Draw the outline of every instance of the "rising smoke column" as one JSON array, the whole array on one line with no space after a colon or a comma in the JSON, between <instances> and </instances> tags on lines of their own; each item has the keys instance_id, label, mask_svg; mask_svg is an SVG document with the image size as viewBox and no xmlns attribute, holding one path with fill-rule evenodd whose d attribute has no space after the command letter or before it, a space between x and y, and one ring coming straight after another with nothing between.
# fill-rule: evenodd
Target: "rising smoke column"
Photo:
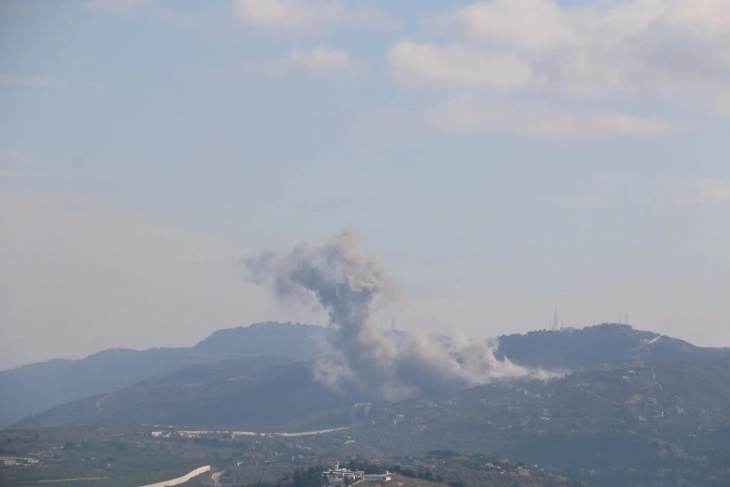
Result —
<instances>
[{"instance_id":1,"label":"rising smoke column","mask_svg":"<svg viewBox=\"0 0 730 487\"><path fill-rule=\"evenodd\" d=\"M523 377L547 377L544 372L529 370L505 360L496 360L493 346L468 340L458 334L448 346L433 342L426 334L411 334L398 346L388 340L368 322L373 302L378 297L390 298L395 293L392 281L376 258L358 251L359 237L349 229L320 246L305 244L299 245L286 255L280 256L270 253L248 260L248 267L254 280L260 283L269 283L280 299L314 299L328 312L331 331L329 339L331 354L317 363L314 372L317 379L336 389L354 387L372 396L389 400L402 400L422 393L441 392L486 383L496 379Z\"/></svg>"}]
</instances>

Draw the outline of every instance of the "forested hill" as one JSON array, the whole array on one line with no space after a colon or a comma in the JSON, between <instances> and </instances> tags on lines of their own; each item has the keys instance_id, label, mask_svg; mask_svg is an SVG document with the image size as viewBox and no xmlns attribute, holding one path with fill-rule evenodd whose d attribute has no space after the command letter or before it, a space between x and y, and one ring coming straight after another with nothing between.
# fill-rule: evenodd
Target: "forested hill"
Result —
<instances>
[{"instance_id":1,"label":"forested hill","mask_svg":"<svg viewBox=\"0 0 730 487\"><path fill-rule=\"evenodd\" d=\"M647 362L683 361L730 357L730 349L698 347L685 341L648 331L637 330L628 325L618 324L602 324L578 329L544 330L503 336L499 337L499 355L508 357L519 364L536 367L571 370L578 368L587 368L603 365L614 365Z\"/></svg>"},{"instance_id":2,"label":"forested hill","mask_svg":"<svg viewBox=\"0 0 730 487\"><path fill-rule=\"evenodd\" d=\"M115 392L146 380L159 378L189 365L211 363L246 357L271 357L294 361L315 359L326 352L327 328L315 325L267 322L243 327L218 330L191 348L152 349L143 351L116 349L103 351L81 360L59 359L25 366L0 372L0 428L9 426L24 417L64 403L100 394ZM730 356L729 349L702 348L683 341L651 332L636 330L627 325L603 324L576 330L539 331L499 337L499 354L521 364L549 369L570 370L588 368L604 364L610 365L714 358ZM389 339L397 342L404 336L404 332L388 331ZM448 341L448 337L435 337L438 342Z\"/></svg>"},{"instance_id":3,"label":"forested hill","mask_svg":"<svg viewBox=\"0 0 730 487\"><path fill-rule=\"evenodd\" d=\"M287 323L266 322L243 327L219 330L193 347L173 348L157 348L145 350L109 349L79 360L57 359L23 366L0 372L0 429L9 426L27 415L34 414L57 405L95 395L117 391L142 381L159 377L191 364L214 362L249 356L266 356L294 360L301 360L319 356L326 329L319 326Z\"/></svg>"}]
</instances>

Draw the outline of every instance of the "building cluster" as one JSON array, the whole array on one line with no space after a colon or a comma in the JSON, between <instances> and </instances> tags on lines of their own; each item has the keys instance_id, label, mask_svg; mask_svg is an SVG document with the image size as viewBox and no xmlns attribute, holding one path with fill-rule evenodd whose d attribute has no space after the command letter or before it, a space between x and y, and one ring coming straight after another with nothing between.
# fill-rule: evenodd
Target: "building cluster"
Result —
<instances>
[{"instance_id":1,"label":"building cluster","mask_svg":"<svg viewBox=\"0 0 730 487\"><path fill-rule=\"evenodd\" d=\"M40 464L40 460L34 458L24 457L18 457L0 456L0 465L5 466L25 466L36 465Z\"/></svg>"},{"instance_id":2,"label":"building cluster","mask_svg":"<svg viewBox=\"0 0 730 487\"><path fill-rule=\"evenodd\" d=\"M360 482L387 482L391 480L390 473L386 472L385 474L366 474L362 471L359 470L355 471L345 468L340 468L337 462L331 470L326 470L321 474L327 479L328 487L339 487L350 486Z\"/></svg>"}]
</instances>

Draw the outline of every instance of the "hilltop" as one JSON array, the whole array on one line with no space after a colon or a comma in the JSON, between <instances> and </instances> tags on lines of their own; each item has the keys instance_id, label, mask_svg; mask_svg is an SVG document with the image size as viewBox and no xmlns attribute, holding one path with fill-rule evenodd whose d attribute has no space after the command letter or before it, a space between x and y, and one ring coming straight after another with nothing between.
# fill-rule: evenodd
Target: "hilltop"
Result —
<instances>
[{"instance_id":1,"label":"hilltop","mask_svg":"<svg viewBox=\"0 0 730 487\"><path fill-rule=\"evenodd\" d=\"M325 328L313 325L267 322L217 331L193 347L171 348L155 348L147 350L111 349L105 350L80 360L58 359L23 366L0 372L0 428L6 427L28 415L37 413L58 405L88 397L118 391L142 381L163 377L167 374L194 364L209 363L250 356L265 356L296 360L310 359L321 355L321 347L325 334Z\"/></svg>"},{"instance_id":2,"label":"hilltop","mask_svg":"<svg viewBox=\"0 0 730 487\"><path fill-rule=\"evenodd\" d=\"M317 325L265 322L243 327L218 330L194 346L185 348L161 348L142 351L118 349L106 350L81 360L56 359L0 372L0 427L9 425L25 417L62 404L100 395L107 395L150 380L161 380L176 371L180 374L195 373L194 366L216 363L246 357L268 357L294 361L307 361L321 356L326 350L327 329ZM577 330L537 331L499 337L498 357L506 357L519 364L550 369L569 370L605 365L661 361L694 360L727 356L729 349L697 347L684 341L650 332L636 330L627 325L603 324ZM404 332L388 332L389 339L401 340ZM439 342L449 341L444 337L438 337ZM232 364L220 366L229 369ZM28 421L20 424L33 424Z\"/></svg>"},{"instance_id":3,"label":"hilltop","mask_svg":"<svg viewBox=\"0 0 730 487\"><path fill-rule=\"evenodd\" d=\"M112 418L105 414L101 416L94 405L100 395L109 396L104 400L110 412L118 397L121 404L129 404L129 400L120 398L150 395L157 398L151 402L186 403L191 391L185 384L195 383L201 397L213 398L218 395L210 392L224 390L221 399L235 396L234 390L243 384L228 384L228 388L204 383L216 380L216 373L244 374L235 371L235 359L260 357L277 358L293 362L310 360L319 357L325 352L326 328L314 325L268 322L217 331L193 347L172 349L154 349L142 351L116 349L103 351L82 360L67 360L59 359L0 372L0 426L7 426L25 417L65 403L92 398L61 410L94 411L93 419L80 419L79 414L63 413L64 424L69 421L74 424ZM547 330L499 337L498 357L506 357L521 365L564 371L592 367L602 364L615 365L630 363L691 360L729 356L728 349L701 348L677 339L634 329L627 325L603 324L576 330ZM198 422L194 414L178 414L174 408L164 408L168 413L163 419L158 412L149 414L145 407L136 407L136 417L126 417L126 421L184 420L186 425ZM24 421L21 425L50 424L48 418L60 412L57 408L52 414ZM201 398L198 402L202 411L214 410L216 406ZM305 384L311 381L311 377L297 377L293 371L290 381ZM196 377L208 365L210 372L202 382ZM152 391L171 380L162 396ZM390 332L390 339L399 340L404 332ZM310 370L311 365L300 365L292 368ZM131 387L121 395L113 394Z\"/></svg>"},{"instance_id":4,"label":"hilltop","mask_svg":"<svg viewBox=\"0 0 730 487\"><path fill-rule=\"evenodd\" d=\"M106 350L81 360L56 359L0 372L0 426L8 426L26 416L38 413L49 408L88 397L110 394L143 382L155 379L160 380L175 370L184 375L186 370L194 374L193 366L247 357L269 357L295 361L309 360L319 357L325 352L326 328L314 325L268 322L242 327L218 330L192 348L154 349L142 351L118 349ZM498 357L506 357L519 364L550 369L569 370L592 367L602 364L614 365L641 362L691 360L728 356L729 350L698 347L677 339L634 329L627 325L603 324L577 330L539 331L499 337ZM398 340L402 338L404 332L389 332L389 339ZM438 336L440 343L449 339Z\"/></svg>"},{"instance_id":5,"label":"hilltop","mask_svg":"<svg viewBox=\"0 0 730 487\"><path fill-rule=\"evenodd\" d=\"M643 362L654 362L719 358L730 356L730 349L720 348L699 347L682 340L648 331L637 330L626 324L602 324L579 329L542 330L519 334L507 335L499 337L499 355L508 357L513 361L522 365L552 369L571 369Z\"/></svg>"}]
</instances>

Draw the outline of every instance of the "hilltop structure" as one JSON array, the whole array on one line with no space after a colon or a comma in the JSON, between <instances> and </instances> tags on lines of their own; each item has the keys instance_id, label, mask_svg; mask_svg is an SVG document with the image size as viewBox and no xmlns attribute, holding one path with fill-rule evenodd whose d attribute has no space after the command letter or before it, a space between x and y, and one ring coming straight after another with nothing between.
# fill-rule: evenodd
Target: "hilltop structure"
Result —
<instances>
[{"instance_id":1,"label":"hilltop structure","mask_svg":"<svg viewBox=\"0 0 730 487\"><path fill-rule=\"evenodd\" d=\"M334 468L323 472L322 475L327 478L328 487L340 487L351 486L360 482L387 482L391 480L391 476L389 472L382 474L366 474L360 470L354 471L347 468L339 468L339 462L335 462Z\"/></svg>"}]
</instances>

